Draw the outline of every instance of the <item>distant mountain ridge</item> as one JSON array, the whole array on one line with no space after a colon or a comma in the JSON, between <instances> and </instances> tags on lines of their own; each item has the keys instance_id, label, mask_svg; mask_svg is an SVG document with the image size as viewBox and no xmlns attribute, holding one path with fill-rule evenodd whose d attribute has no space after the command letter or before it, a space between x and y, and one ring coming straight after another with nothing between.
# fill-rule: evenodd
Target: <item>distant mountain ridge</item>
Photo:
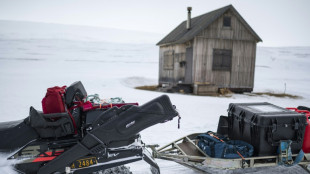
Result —
<instances>
[{"instance_id":1,"label":"distant mountain ridge","mask_svg":"<svg viewBox=\"0 0 310 174\"><path fill-rule=\"evenodd\" d=\"M144 32L109 28L95 27L91 26L73 25L59 24L38 22L18 21L0 20L0 39L54 39L71 40L94 41L108 42L119 43L136 43L140 44L142 43L155 44L164 36L161 34Z\"/></svg>"}]
</instances>

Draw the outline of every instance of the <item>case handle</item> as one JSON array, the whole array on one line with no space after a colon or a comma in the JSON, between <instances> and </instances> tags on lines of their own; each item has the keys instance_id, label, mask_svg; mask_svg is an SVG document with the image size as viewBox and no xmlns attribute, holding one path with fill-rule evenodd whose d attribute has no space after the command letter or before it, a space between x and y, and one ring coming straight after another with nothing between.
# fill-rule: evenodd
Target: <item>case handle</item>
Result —
<instances>
[{"instance_id":1,"label":"case handle","mask_svg":"<svg viewBox=\"0 0 310 174\"><path fill-rule=\"evenodd\" d=\"M271 126L268 128L267 135L267 140L270 145L275 146L279 146L281 141L282 140L276 141L274 139L274 134L277 130L279 125L276 123L278 123L277 119L273 119L271 122ZM295 122L293 125L295 132L295 136L293 137L297 137L293 140L292 139L292 143L298 143L302 141L303 137L302 138L303 133L302 132L303 128L303 124L300 124L300 119L298 118L299 119L294 118L294 122ZM284 126L287 127L287 125Z\"/></svg>"},{"instance_id":2,"label":"case handle","mask_svg":"<svg viewBox=\"0 0 310 174\"><path fill-rule=\"evenodd\" d=\"M276 132L277 128L277 119L272 119L271 121L271 125L268 129L267 135L267 139L268 143L272 145L273 146L278 146L280 143L280 141L275 141L274 138L274 133Z\"/></svg>"}]
</instances>

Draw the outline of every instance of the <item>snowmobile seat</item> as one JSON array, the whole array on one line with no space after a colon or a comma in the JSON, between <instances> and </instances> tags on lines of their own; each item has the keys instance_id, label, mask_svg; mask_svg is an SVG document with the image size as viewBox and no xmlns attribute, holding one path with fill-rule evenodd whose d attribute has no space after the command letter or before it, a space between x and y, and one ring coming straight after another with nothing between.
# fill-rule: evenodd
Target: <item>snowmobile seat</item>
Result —
<instances>
[{"instance_id":1,"label":"snowmobile seat","mask_svg":"<svg viewBox=\"0 0 310 174\"><path fill-rule=\"evenodd\" d=\"M25 118L27 119L22 120L6 122L1 122L0 125L0 136L2 140L0 142L0 152L12 152L22 147L33 140L37 139L39 137L35 130L30 126L29 121L29 117Z\"/></svg>"},{"instance_id":2,"label":"snowmobile seat","mask_svg":"<svg viewBox=\"0 0 310 174\"><path fill-rule=\"evenodd\" d=\"M30 107L30 121L31 127L33 127L37 132L41 138L56 138L74 134L74 129L72 121L68 113L62 113L46 114L42 114L44 113L38 111L32 107Z\"/></svg>"}]
</instances>

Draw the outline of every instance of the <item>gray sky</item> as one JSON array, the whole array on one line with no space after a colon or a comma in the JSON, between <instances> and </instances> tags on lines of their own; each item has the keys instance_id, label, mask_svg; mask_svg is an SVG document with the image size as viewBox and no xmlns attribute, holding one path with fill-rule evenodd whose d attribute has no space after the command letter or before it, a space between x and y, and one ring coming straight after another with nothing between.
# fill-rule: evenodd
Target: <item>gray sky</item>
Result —
<instances>
[{"instance_id":1,"label":"gray sky","mask_svg":"<svg viewBox=\"0 0 310 174\"><path fill-rule=\"evenodd\" d=\"M232 4L243 17L263 40L260 46L310 46L310 35L308 31L310 28L310 0L154 0L150 1L146 0L0 0L0 20L18 20L53 23L70 24L96 26L149 32L167 34L172 30L187 17L186 6L193 6L192 15L194 17L227 5Z\"/></svg>"}]
</instances>

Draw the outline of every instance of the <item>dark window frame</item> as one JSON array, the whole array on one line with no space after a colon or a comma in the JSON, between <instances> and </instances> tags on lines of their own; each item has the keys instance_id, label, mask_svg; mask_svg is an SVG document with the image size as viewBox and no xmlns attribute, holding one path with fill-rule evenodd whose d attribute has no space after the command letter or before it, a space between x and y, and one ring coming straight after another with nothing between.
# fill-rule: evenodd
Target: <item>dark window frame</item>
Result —
<instances>
[{"instance_id":1,"label":"dark window frame","mask_svg":"<svg viewBox=\"0 0 310 174\"><path fill-rule=\"evenodd\" d=\"M231 17L229 16L224 16L223 19L223 27L231 27Z\"/></svg>"},{"instance_id":2,"label":"dark window frame","mask_svg":"<svg viewBox=\"0 0 310 174\"><path fill-rule=\"evenodd\" d=\"M213 57L212 70L227 71L231 71L232 63L232 50L226 49L213 49Z\"/></svg>"}]
</instances>

